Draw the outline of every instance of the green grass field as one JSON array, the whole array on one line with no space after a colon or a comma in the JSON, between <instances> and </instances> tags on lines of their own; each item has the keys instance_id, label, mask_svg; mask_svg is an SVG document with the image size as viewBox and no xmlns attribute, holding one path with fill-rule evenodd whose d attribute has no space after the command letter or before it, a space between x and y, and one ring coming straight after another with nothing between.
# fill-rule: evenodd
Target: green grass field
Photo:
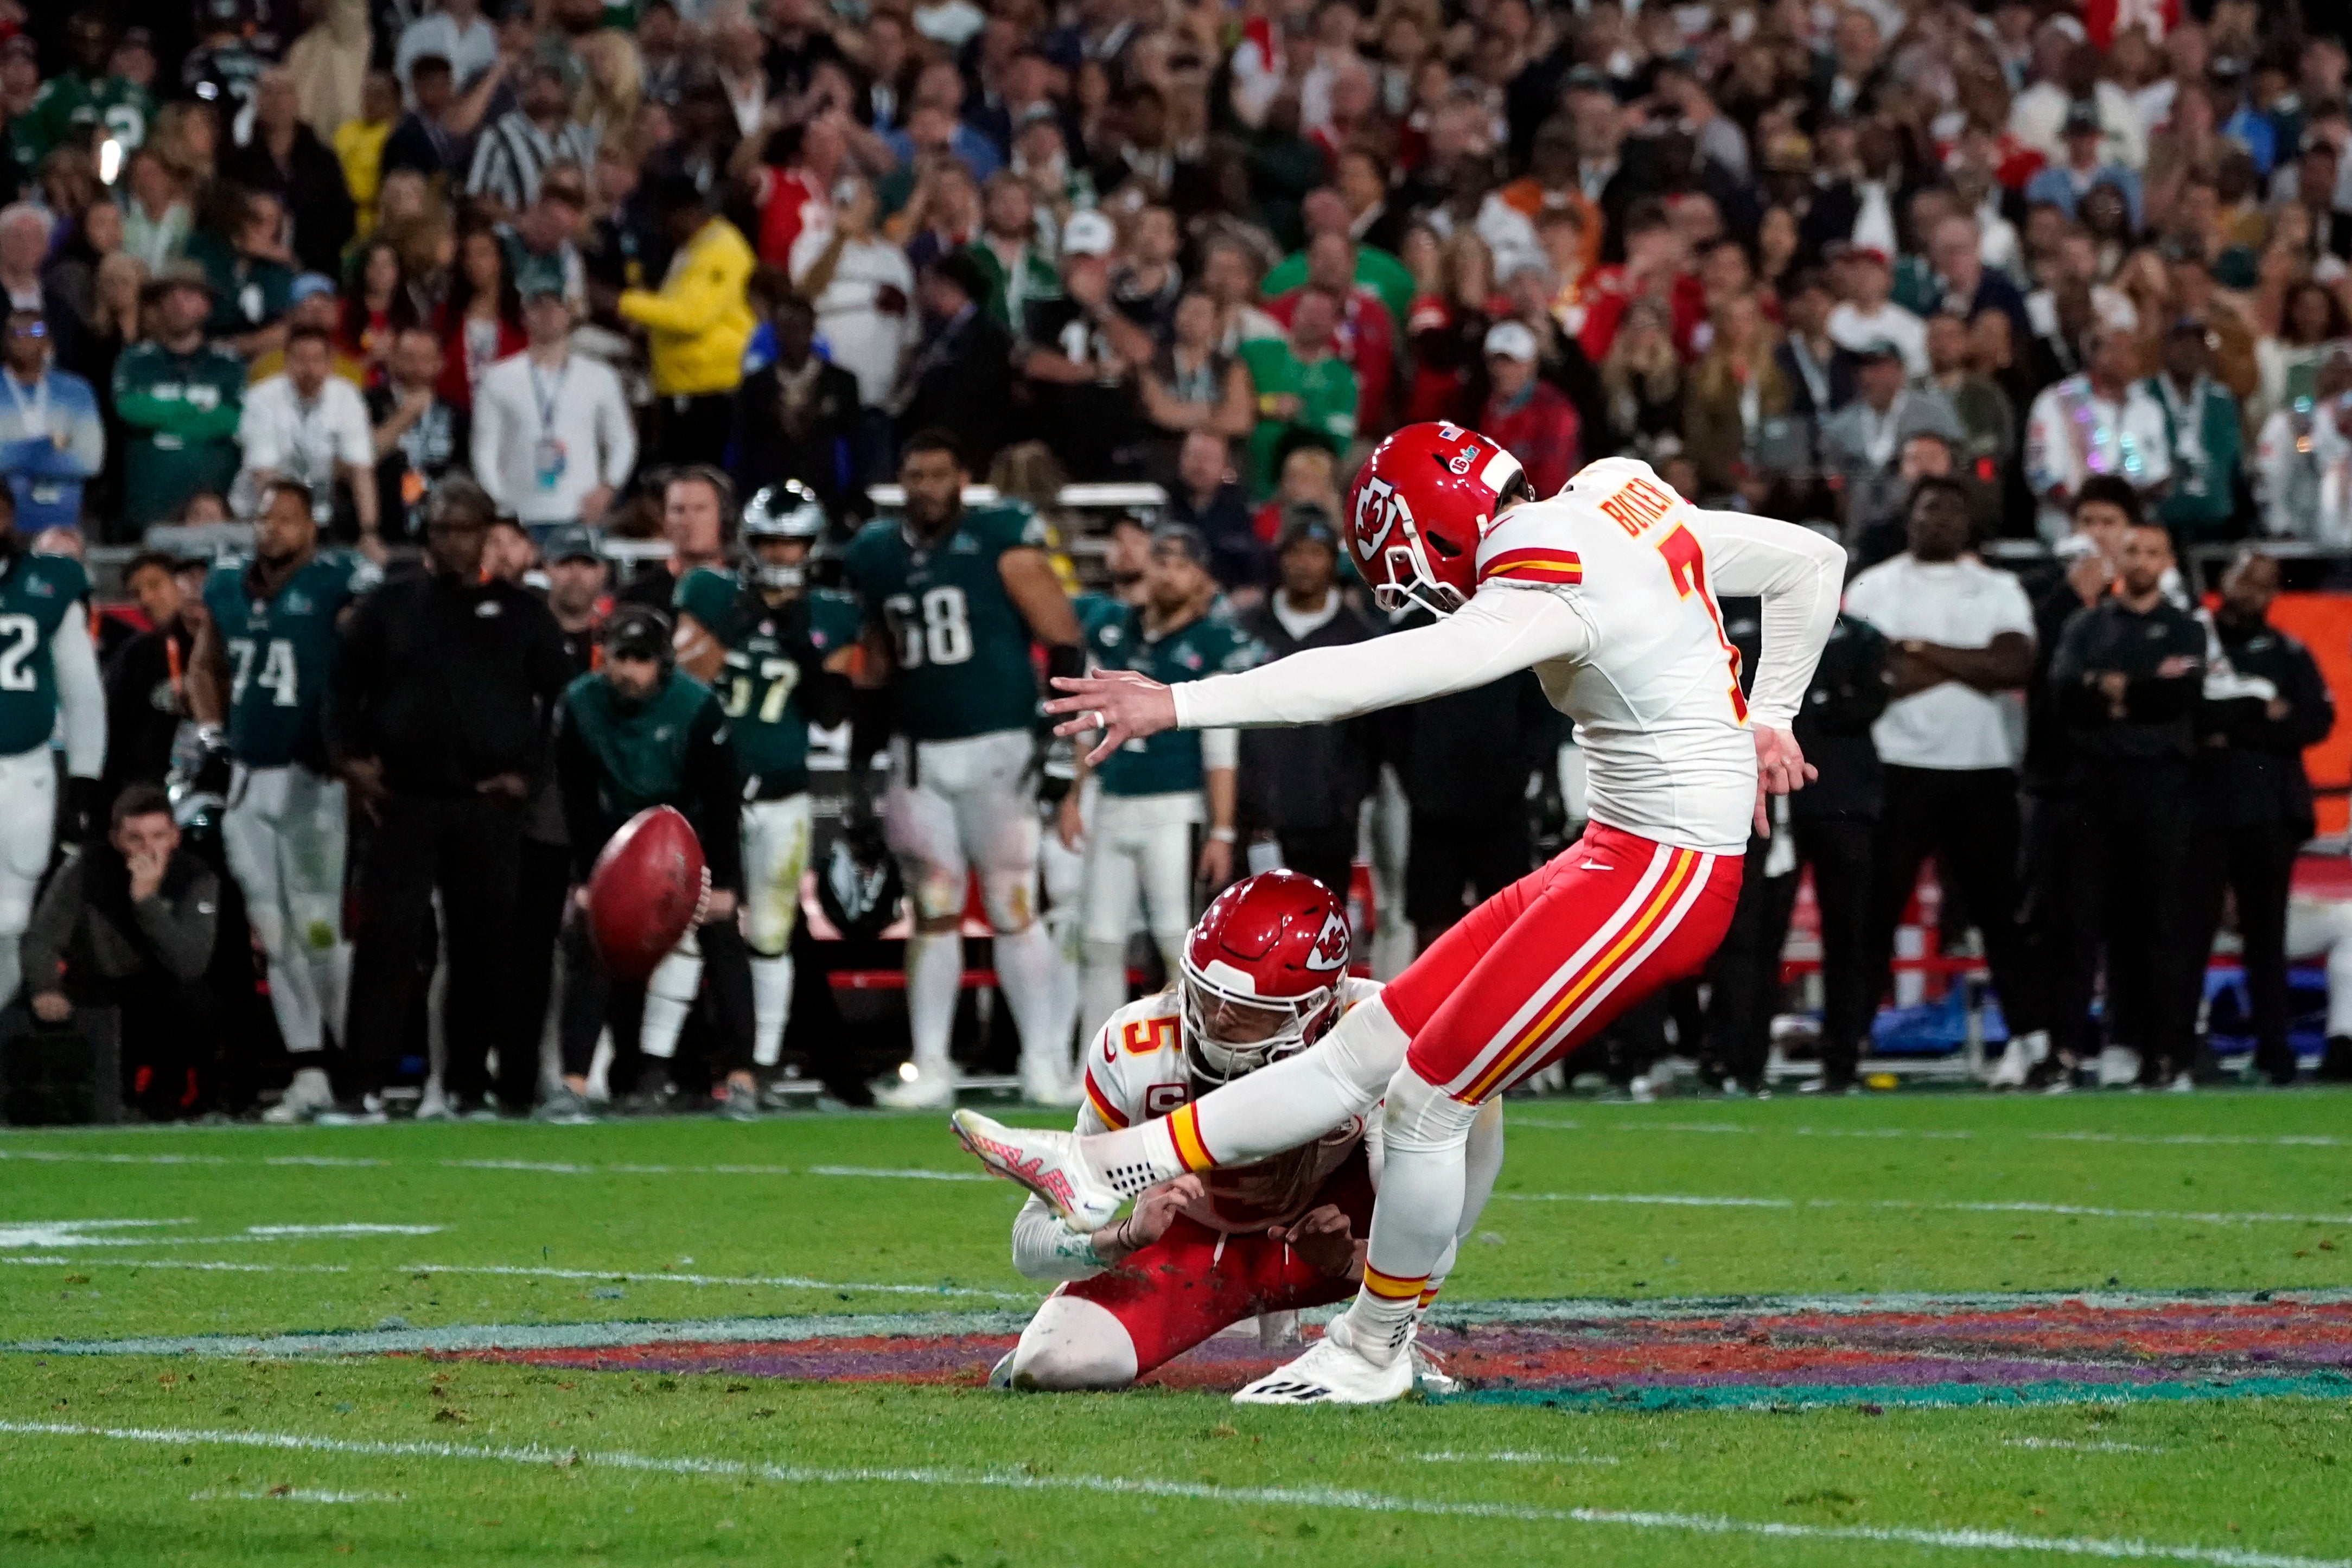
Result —
<instances>
[{"instance_id":1,"label":"green grass field","mask_svg":"<svg viewBox=\"0 0 2352 1568\"><path fill-rule=\"evenodd\" d=\"M1212 1387L1065 1397L994 1394L968 1382L869 1381L868 1357L1012 1334L1038 1293L1005 1262L1015 1190L971 1175L938 1118L868 1115L604 1124L0 1132L0 1564L320 1562L996 1564L1196 1563L1992 1563L2065 1555L2262 1566L2352 1561L2352 1096L2312 1092L2000 1099L1937 1095L1642 1106L1514 1100L1502 1186L1447 1290L1448 1321L1552 1333L1550 1355L1606 1357L1613 1323L1649 1323L1616 1373L1492 1381L1467 1398L1363 1412L1238 1410ZM1982 1325L2095 1308L2132 1321L2062 1346ZM1896 1386L1911 1334L1939 1346L1933 1379ZM2049 1293L2089 1292L2090 1308L2057 1310Z\"/></svg>"}]
</instances>

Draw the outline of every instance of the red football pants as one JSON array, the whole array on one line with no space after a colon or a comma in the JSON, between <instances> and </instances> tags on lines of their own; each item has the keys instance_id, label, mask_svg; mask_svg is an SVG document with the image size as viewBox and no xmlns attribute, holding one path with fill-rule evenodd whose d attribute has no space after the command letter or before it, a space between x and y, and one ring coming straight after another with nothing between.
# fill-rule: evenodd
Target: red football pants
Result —
<instances>
[{"instance_id":1,"label":"red football pants","mask_svg":"<svg viewBox=\"0 0 2352 1568\"><path fill-rule=\"evenodd\" d=\"M1387 1011L1412 1039L1406 1061L1422 1079L1465 1102L1480 1103L1566 1055L1660 987L1700 971L1728 928L1741 881L1743 857L1674 847L1595 823L1560 855L1475 909L1414 961L1383 993Z\"/></svg>"},{"instance_id":2,"label":"red football pants","mask_svg":"<svg viewBox=\"0 0 2352 1568\"><path fill-rule=\"evenodd\" d=\"M1328 1276L1265 1234L1227 1235L1180 1215L1160 1239L1097 1276L1064 1285L1057 1293L1101 1305L1118 1320L1133 1342L1139 1376L1188 1351L1234 1322L1267 1312L1299 1310L1353 1299L1359 1288L1353 1279ZM1316 1194L1307 1209L1335 1204L1349 1216L1352 1234L1360 1240L1368 1235L1375 1198L1367 1160L1360 1145Z\"/></svg>"}]
</instances>

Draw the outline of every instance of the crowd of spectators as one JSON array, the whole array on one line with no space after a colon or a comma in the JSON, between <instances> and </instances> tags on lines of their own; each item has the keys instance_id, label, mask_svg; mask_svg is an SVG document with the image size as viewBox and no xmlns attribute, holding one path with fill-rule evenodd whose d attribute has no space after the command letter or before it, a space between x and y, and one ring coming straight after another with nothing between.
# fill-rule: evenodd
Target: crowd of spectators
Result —
<instances>
[{"instance_id":1,"label":"crowd of spectators","mask_svg":"<svg viewBox=\"0 0 2352 1568\"><path fill-rule=\"evenodd\" d=\"M2142 1049L2151 1078L2189 1069L2196 999L2175 981L2209 942L2228 885L2251 950L2292 946L2262 911L2310 830L2302 740L2326 731L2325 689L2269 661L2291 639L2260 630L2275 570L2248 556L2200 626L2180 574L2198 547L2271 540L2352 548L2352 113L2345 47L2314 14L2249 0L203 0L0 15L0 89L14 199L0 206L0 471L19 534L68 552L140 542L157 526L242 525L277 497L307 496L322 539L381 562L429 543L430 502L459 480L500 521L486 568L496 577L563 570L547 548L591 526L605 537L667 538L677 571L718 561L732 539L679 526L665 477L699 465L744 495L793 482L821 501L834 543L919 431L945 431L977 476L1049 504L1060 481L1152 480L1180 542L1254 645L1276 651L1386 629L1349 584L1340 496L1371 443L1413 420L1474 425L1507 445L1547 494L1595 458L1625 453L1695 500L1832 531L1860 578L1847 626L1858 652L1826 663L1819 738L1867 775L1760 845L1752 883L1779 896L1810 860L1835 931L1827 1050L1839 1082L1891 955L1914 874L1928 857L1974 926L2023 1053L2003 1070L2044 1080L2097 1056L2084 1029L2092 987L2137 964L2154 998L2108 1009L2105 1037ZM1530 683L1446 700L1365 733L1248 737L1231 830L1339 876L1383 775L1402 803L1386 813L1421 866L1391 901L1441 929L1467 893L1523 870L1549 820L1564 737ZM155 631L118 652L114 788L156 781L169 740L137 709L160 661L177 691L191 637L175 552L219 533L161 534L128 584ZM2032 595L1979 552L1993 540L2040 545L2064 569ZM1712 1076L1754 1086L1753 1020L1710 1025ZM1056 513L1067 558L1092 577L1120 542ZM2284 1003L2258 999L2267 1067L2278 1068ZM594 614L576 591L556 617L581 648Z\"/></svg>"}]
</instances>

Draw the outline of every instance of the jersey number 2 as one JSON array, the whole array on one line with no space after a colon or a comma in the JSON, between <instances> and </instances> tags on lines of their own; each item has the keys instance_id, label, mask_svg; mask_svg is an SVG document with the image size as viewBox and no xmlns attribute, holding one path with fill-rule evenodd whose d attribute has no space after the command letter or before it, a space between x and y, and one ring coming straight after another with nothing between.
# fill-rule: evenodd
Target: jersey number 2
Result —
<instances>
[{"instance_id":1,"label":"jersey number 2","mask_svg":"<svg viewBox=\"0 0 2352 1568\"><path fill-rule=\"evenodd\" d=\"M30 658L39 644L39 626L33 617L20 614L0 615L0 691L31 691L37 687L37 675Z\"/></svg>"},{"instance_id":2,"label":"jersey number 2","mask_svg":"<svg viewBox=\"0 0 2352 1568\"><path fill-rule=\"evenodd\" d=\"M1705 606L1727 658L1731 677L1728 696L1737 721L1746 723L1748 706L1739 686L1740 655L1726 633L1718 609L1706 584L1703 549L1685 525L1678 523L1657 544L1680 598L1697 596Z\"/></svg>"}]
</instances>

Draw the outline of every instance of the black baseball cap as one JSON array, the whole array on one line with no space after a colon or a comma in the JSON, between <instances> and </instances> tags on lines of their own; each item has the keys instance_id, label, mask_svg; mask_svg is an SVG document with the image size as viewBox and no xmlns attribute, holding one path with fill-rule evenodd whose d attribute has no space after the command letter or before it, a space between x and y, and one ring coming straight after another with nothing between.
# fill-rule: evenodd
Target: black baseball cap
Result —
<instances>
[{"instance_id":1,"label":"black baseball cap","mask_svg":"<svg viewBox=\"0 0 2352 1568\"><path fill-rule=\"evenodd\" d=\"M544 559L550 563L579 559L601 559L601 552L595 531L583 525L571 524L558 527L548 534L542 552Z\"/></svg>"},{"instance_id":2,"label":"black baseball cap","mask_svg":"<svg viewBox=\"0 0 2352 1568\"><path fill-rule=\"evenodd\" d=\"M608 657L628 657L667 663L672 649L672 627L669 618L655 608L640 605L625 605L615 608L600 628L599 643Z\"/></svg>"},{"instance_id":3,"label":"black baseball cap","mask_svg":"<svg viewBox=\"0 0 2352 1568\"><path fill-rule=\"evenodd\" d=\"M1198 529L1185 523L1166 523L1155 530L1152 535L1152 547L1155 552L1164 549L1179 551L1195 563L1206 567L1210 561L1210 551L1205 538Z\"/></svg>"}]
</instances>

